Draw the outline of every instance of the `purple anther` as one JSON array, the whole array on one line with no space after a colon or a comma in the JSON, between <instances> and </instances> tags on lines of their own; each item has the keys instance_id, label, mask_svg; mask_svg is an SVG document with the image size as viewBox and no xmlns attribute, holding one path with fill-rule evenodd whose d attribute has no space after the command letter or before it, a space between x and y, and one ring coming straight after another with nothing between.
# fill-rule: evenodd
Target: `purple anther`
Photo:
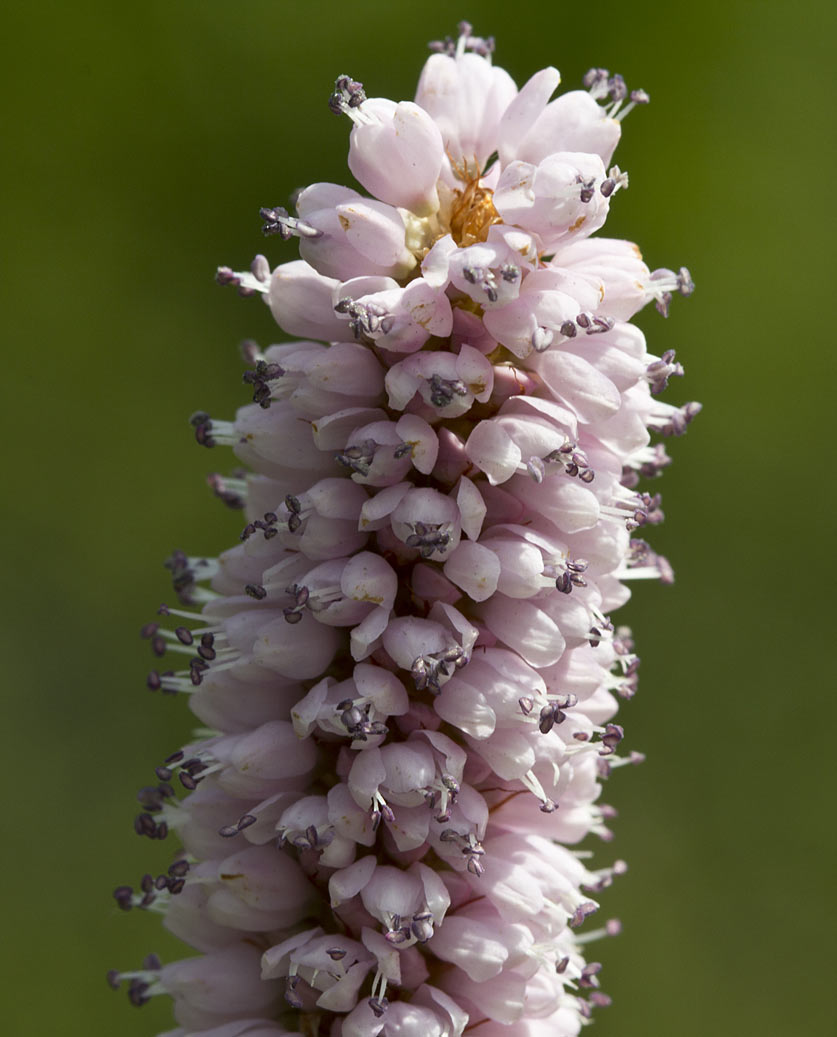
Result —
<instances>
[{"instance_id":1,"label":"purple anther","mask_svg":"<svg viewBox=\"0 0 837 1037\"><path fill-rule=\"evenodd\" d=\"M562 593L567 594L571 593L573 585L572 579L569 572L561 572L555 580L556 589Z\"/></svg>"},{"instance_id":2,"label":"purple anther","mask_svg":"<svg viewBox=\"0 0 837 1037\"><path fill-rule=\"evenodd\" d=\"M362 476L368 475L378 447L377 441L371 439L365 439L359 444L353 444L347 447L342 453L335 456L335 460L345 468ZM410 450L409 444L404 444L398 449L403 451L404 447Z\"/></svg>"},{"instance_id":3,"label":"purple anther","mask_svg":"<svg viewBox=\"0 0 837 1037\"><path fill-rule=\"evenodd\" d=\"M294 235L288 224L288 211L282 207L269 208L263 206L259 211L260 218L264 221L262 231L265 236L279 235L284 240L288 240Z\"/></svg>"},{"instance_id":4,"label":"purple anther","mask_svg":"<svg viewBox=\"0 0 837 1037\"><path fill-rule=\"evenodd\" d=\"M592 988L598 986L598 982L595 978L602 968L602 964L598 962L590 962L584 966L578 981L580 987L585 988Z\"/></svg>"},{"instance_id":5,"label":"purple anther","mask_svg":"<svg viewBox=\"0 0 837 1037\"><path fill-rule=\"evenodd\" d=\"M113 890L113 896L118 906L122 910L127 911L132 908L133 889L128 886L120 886Z\"/></svg>"},{"instance_id":6,"label":"purple anther","mask_svg":"<svg viewBox=\"0 0 837 1037\"><path fill-rule=\"evenodd\" d=\"M541 709L539 720L539 729L542 734L548 734L552 729L555 722L554 708L550 703Z\"/></svg>"},{"instance_id":7,"label":"purple anther","mask_svg":"<svg viewBox=\"0 0 837 1037\"><path fill-rule=\"evenodd\" d=\"M612 754L619 743L624 737L624 730L620 725L608 723L605 728L605 734L601 737L601 741L605 748L599 751L599 755L604 756Z\"/></svg>"},{"instance_id":8,"label":"purple anther","mask_svg":"<svg viewBox=\"0 0 837 1037\"><path fill-rule=\"evenodd\" d=\"M453 402L455 396L465 396L469 393L466 385L459 379L446 379L434 373L429 380L430 394L431 403L436 407L443 408Z\"/></svg>"},{"instance_id":9,"label":"purple anther","mask_svg":"<svg viewBox=\"0 0 837 1037\"><path fill-rule=\"evenodd\" d=\"M591 901L584 901L577 907L568 921L568 925L572 928L576 928L584 922L585 918L592 914L598 910L598 906Z\"/></svg>"},{"instance_id":10,"label":"purple anther","mask_svg":"<svg viewBox=\"0 0 837 1037\"><path fill-rule=\"evenodd\" d=\"M414 915L410 928L411 933L418 943L424 943L431 939L434 933L432 917L431 913L426 913L419 915Z\"/></svg>"},{"instance_id":11,"label":"purple anther","mask_svg":"<svg viewBox=\"0 0 837 1037\"><path fill-rule=\"evenodd\" d=\"M299 976L288 976L286 980L286 987L284 993L284 999L293 1009L302 1009L303 1003L299 996L296 994L295 989L299 980Z\"/></svg>"},{"instance_id":12,"label":"purple anther","mask_svg":"<svg viewBox=\"0 0 837 1037\"><path fill-rule=\"evenodd\" d=\"M137 979L133 979L129 984L128 995L130 1002L134 1005L139 1007L147 1003L151 999L145 994L150 985Z\"/></svg>"},{"instance_id":13,"label":"purple anther","mask_svg":"<svg viewBox=\"0 0 837 1037\"><path fill-rule=\"evenodd\" d=\"M341 75L336 79L334 89L329 99L328 104L331 111L337 115L345 113L350 109L356 108L367 99L362 84L346 75Z\"/></svg>"},{"instance_id":14,"label":"purple anther","mask_svg":"<svg viewBox=\"0 0 837 1037\"><path fill-rule=\"evenodd\" d=\"M417 522L413 524L414 533L408 536L405 541L406 547L417 548L422 558L427 559L431 558L435 552L445 552L450 543L451 536L443 524Z\"/></svg>"},{"instance_id":15,"label":"purple anther","mask_svg":"<svg viewBox=\"0 0 837 1037\"><path fill-rule=\"evenodd\" d=\"M368 1002L369 1006L373 1013L378 1018L383 1017L388 1007L389 1002L386 997L369 997Z\"/></svg>"},{"instance_id":16,"label":"purple anther","mask_svg":"<svg viewBox=\"0 0 837 1037\"><path fill-rule=\"evenodd\" d=\"M607 84L610 77L610 73L608 69L602 68L590 68L581 81L585 89L592 92L596 91Z\"/></svg>"},{"instance_id":17,"label":"purple anther","mask_svg":"<svg viewBox=\"0 0 837 1037\"><path fill-rule=\"evenodd\" d=\"M624 79L620 74L615 74L607 80L608 93L612 101L617 102L624 100L628 95L628 90Z\"/></svg>"}]
</instances>

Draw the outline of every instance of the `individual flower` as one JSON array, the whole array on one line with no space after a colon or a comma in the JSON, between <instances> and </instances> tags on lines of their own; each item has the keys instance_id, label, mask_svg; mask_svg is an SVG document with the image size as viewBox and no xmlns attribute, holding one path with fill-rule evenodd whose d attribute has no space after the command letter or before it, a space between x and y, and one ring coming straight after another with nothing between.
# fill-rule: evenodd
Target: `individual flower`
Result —
<instances>
[{"instance_id":1,"label":"individual flower","mask_svg":"<svg viewBox=\"0 0 837 1037\"><path fill-rule=\"evenodd\" d=\"M212 560L176 552L167 563L178 599L142 630L156 656L185 655L182 668L161 661L146 680L151 691L184 696L203 727L155 767L155 781L139 791L138 835L176 842L167 870L114 891L118 907L150 909L199 954L165 965L151 954L140 969L108 974L137 1006L161 992L172 996L177 1027L167 1037L311 1037L460 1037L467 1027L483 1036L572 1037L608 997L600 988L601 963L587 957L590 942L619 932L618 920L587 924L624 861L596 865L574 847L590 835L609 843L614 810L599 798L612 770L642 760L615 719L620 700L634 697L639 663L630 632L610 617L629 597L630 579L672 580L672 569L644 538L662 516L660 497L648 486L670 462L655 435L681 435L700 408L662 403L656 396L684 372L671 349L654 356L630 318L650 301L666 316L673 296L694 290L687 269L650 271L632 243L595 236L629 180L611 161L625 113L649 98L603 68L590 70L582 89L551 98L561 77L553 67L537 72L521 89L491 61L493 45L462 22L457 38L433 44L414 102L371 97L348 75L338 77L329 106L350 120L349 169L369 196L336 184L316 183L298 194L294 216L284 206L261 209L266 235L299 241L300 259L257 256L247 271L220 268L217 280L263 298L290 342L244 349L251 399L230 422L193 414L194 437L205 447L228 446L248 468L209 476L215 495L244 516L239 542Z\"/></svg>"}]
</instances>

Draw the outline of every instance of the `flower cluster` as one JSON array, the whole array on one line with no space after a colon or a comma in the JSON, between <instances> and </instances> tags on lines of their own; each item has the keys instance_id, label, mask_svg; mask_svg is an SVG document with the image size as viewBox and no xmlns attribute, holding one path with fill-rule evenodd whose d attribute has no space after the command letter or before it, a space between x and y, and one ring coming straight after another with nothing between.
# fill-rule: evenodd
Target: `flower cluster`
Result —
<instances>
[{"instance_id":1,"label":"flower cluster","mask_svg":"<svg viewBox=\"0 0 837 1037\"><path fill-rule=\"evenodd\" d=\"M244 349L253 400L228 423L198 412L191 420L199 444L230 446L248 469L209 477L216 495L247 517L239 544L212 560L176 554L167 562L180 602L143 630L155 654L183 653L187 666L151 672L150 690L184 695L205 728L156 767L156 783L141 790L136 831L153 840L175 833L180 845L167 872L115 890L119 907L151 909L201 955L164 965L152 954L138 971L109 974L136 1005L168 992L180 1027L168 1037L265 1037L293 1032L334 1037L459 1037L467 1027L484 1036L571 1037L607 998L586 945L620 929L615 918L595 930L583 925L624 863L593 869L575 845L591 833L608 842L613 810L599 801L603 780L641 754L621 753L616 703L635 694L638 664L629 630L610 621L635 578L673 579L668 563L637 534L662 519L659 496L641 487L670 463L653 433L680 435L700 408L663 403L656 397L682 369L671 350L655 357L630 318L650 301L665 315L673 295L692 292L688 270L648 270L635 244L593 235L628 179L611 161L625 113L648 97L605 69L592 69L581 89L551 99L560 79L554 67L537 72L521 89L491 59L493 44L462 23L458 37L433 45L413 103L366 96L361 83L340 75L329 104L351 122L348 167L368 195L333 183L314 183L295 198L295 216L279 206L261 209L265 234L297 239L301 258L272 267L262 255L243 273L222 267L217 279L264 298L290 343Z\"/></svg>"}]
</instances>

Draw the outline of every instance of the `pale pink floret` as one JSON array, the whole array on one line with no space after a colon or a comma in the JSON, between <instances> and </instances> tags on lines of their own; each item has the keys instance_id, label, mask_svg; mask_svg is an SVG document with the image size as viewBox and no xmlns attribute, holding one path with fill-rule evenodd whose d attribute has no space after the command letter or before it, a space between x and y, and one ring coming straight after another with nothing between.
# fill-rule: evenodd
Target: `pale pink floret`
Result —
<instances>
[{"instance_id":1,"label":"pale pink floret","mask_svg":"<svg viewBox=\"0 0 837 1037\"><path fill-rule=\"evenodd\" d=\"M222 950L212 952L199 958L189 958L164 966L160 974L160 982L174 1000L174 1013L178 1022L192 1029L208 1028L240 1019L243 1014L271 1014L281 995L276 982L262 982L260 975L260 956L257 949L244 943L238 943Z\"/></svg>"},{"instance_id":2,"label":"pale pink floret","mask_svg":"<svg viewBox=\"0 0 837 1037\"><path fill-rule=\"evenodd\" d=\"M485 402L490 398L493 387L493 369L488 360L476 349L464 343L458 354L419 352L392 366L388 372L385 381L390 407L401 411L418 396L424 402L423 415L430 421L457 417L467 412L475 401Z\"/></svg>"},{"instance_id":3,"label":"pale pink floret","mask_svg":"<svg viewBox=\"0 0 837 1037\"><path fill-rule=\"evenodd\" d=\"M421 348L431 336L443 337L450 334L452 326L452 315L449 300L445 294L422 278L416 278L403 288L391 278L371 277L364 276L351 279L334 286L332 290L332 304L338 316L345 315L358 338L373 342L385 350L395 353L411 353Z\"/></svg>"},{"instance_id":4,"label":"pale pink floret","mask_svg":"<svg viewBox=\"0 0 837 1037\"><path fill-rule=\"evenodd\" d=\"M351 172L367 190L381 201L408 209L420 216L428 215L438 208L436 185L444 159L444 143L438 126L424 110L412 102L395 103L385 98L370 98L357 109L360 115L352 129L348 161Z\"/></svg>"},{"instance_id":5,"label":"pale pink floret","mask_svg":"<svg viewBox=\"0 0 837 1037\"><path fill-rule=\"evenodd\" d=\"M599 190L606 177L604 165L598 156L575 152L559 152L548 156L538 164L517 161L505 166L494 194L494 203L504 220L537 235L544 248L553 249L562 239L585 238L605 224L610 201Z\"/></svg>"},{"instance_id":6,"label":"pale pink floret","mask_svg":"<svg viewBox=\"0 0 837 1037\"><path fill-rule=\"evenodd\" d=\"M553 153L572 151L598 154L605 165L609 163L621 133L619 122L607 116L605 112L587 92L573 91L563 95L550 102L550 98L560 82L560 75L555 68L546 68L531 77L505 111L499 127L499 156L504 165L515 160L537 163Z\"/></svg>"},{"instance_id":7,"label":"pale pink floret","mask_svg":"<svg viewBox=\"0 0 837 1037\"><path fill-rule=\"evenodd\" d=\"M455 162L472 164L481 170L495 146L498 124L502 114L517 92L514 82L505 70L491 65L475 53L462 53L453 57L441 54L432 55L424 65L417 88L416 102L432 116L442 134L446 152Z\"/></svg>"},{"instance_id":8,"label":"pale pink floret","mask_svg":"<svg viewBox=\"0 0 837 1037\"><path fill-rule=\"evenodd\" d=\"M343 339L345 326L333 311L332 296L338 280L320 274L302 259L281 265L273 271L267 298L274 317L282 329L290 334L332 341Z\"/></svg>"},{"instance_id":9,"label":"pale pink floret","mask_svg":"<svg viewBox=\"0 0 837 1037\"><path fill-rule=\"evenodd\" d=\"M395 207L363 197L351 189L332 184L315 184L305 189L298 197L296 206L299 218L319 233L300 237L300 255L324 276L347 280L361 267L371 274L401 278L407 275L416 265L416 259L406 247L404 220Z\"/></svg>"}]
</instances>

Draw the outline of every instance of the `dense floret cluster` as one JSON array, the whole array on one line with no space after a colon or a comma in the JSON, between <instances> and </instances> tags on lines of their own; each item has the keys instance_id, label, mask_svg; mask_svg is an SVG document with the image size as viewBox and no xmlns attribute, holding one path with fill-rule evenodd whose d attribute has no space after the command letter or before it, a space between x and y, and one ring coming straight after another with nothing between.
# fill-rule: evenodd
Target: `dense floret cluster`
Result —
<instances>
[{"instance_id":1,"label":"dense floret cluster","mask_svg":"<svg viewBox=\"0 0 837 1037\"><path fill-rule=\"evenodd\" d=\"M183 653L188 665L150 673L151 690L184 694L205 728L156 768L156 783L142 790L136 831L154 840L175 834L179 847L167 872L115 890L119 907L152 909L200 955L165 965L151 955L140 971L109 974L140 1005L157 993L171 994L179 1027L169 1037L275 1037L290 1033L336 1037L459 1037L466 1028L481 1036L572 1037L606 998L586 946L620 927L615 919L594 930L584 923L624 863L595 868L575 846L590 833L608 842L611 809L599 801L603 779L641 755L621 752L617 702L635 694L638 664L629 630L610 621L632 578L672 579L670 567L640 536L662 518L659 496L644 488L670 461L652 434L682 434L699 407L662 403L656 396L682 370L671 351L654 356L630 318L650 301L665 314L673 294L693 291L688 271L648 270L635 244L593 235L628 180L611 161L625 113L648 98L602 68L591 70L582 89L552 98L560 77L553 67L536 73L521 89L491 61L492 44L462 24L458 38L433 45L413 103L369 97L351 77L339 76L329 105L351 120L348 167L364 190L317 182L295 198L295 216L282 207L262 209L265 234L297 239L301 258L272 267L262 255L244 273L222 267L217 279L264 298L290 343L244 348L253 400L229 423L196 413L194 433L203 446L229 445L249 470L209 479L217 496L246 515L241 541L214 560L175 554L168 563L180 602L143 630L156 654Z\"/></svg>"}]
</instances>

